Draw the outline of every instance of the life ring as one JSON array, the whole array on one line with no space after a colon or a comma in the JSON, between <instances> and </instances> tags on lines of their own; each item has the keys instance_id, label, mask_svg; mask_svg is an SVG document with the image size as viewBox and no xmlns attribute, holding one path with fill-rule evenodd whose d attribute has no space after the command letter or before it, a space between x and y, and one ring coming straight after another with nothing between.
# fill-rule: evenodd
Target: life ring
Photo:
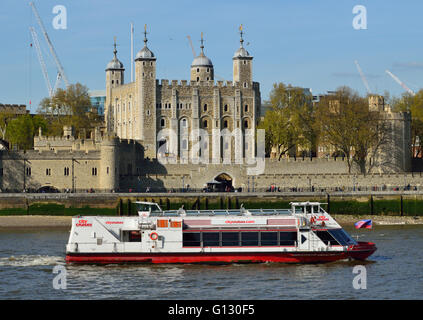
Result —
<instances>
[{"instance_id":1,"label":"life ring","mask_svg":"<svg viewBox=\"0 0 423 320\"><path fill-rule=\"evenodd\" d=\"M158 234L156 232L152 232L151 234L150 232L150 239L154 241L158 239Z\"/></svg>"},{"instance_id":2,"label":"life ring","mask_svg":"<svg viewBox=\"0 0 423 320\"><path fill-rule=\"evenodd\" d=\"M324 227L325 226L325 222L323 221L322 220L321 226Z\"/></svg>"}]
</instances>

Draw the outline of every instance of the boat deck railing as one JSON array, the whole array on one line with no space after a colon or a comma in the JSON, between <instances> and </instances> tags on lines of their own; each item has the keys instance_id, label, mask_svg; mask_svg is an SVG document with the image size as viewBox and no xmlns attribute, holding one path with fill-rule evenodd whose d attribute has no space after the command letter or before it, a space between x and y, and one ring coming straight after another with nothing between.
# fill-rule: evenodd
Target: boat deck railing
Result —
<instances>
[{"instance_id":1,"label":"boat deck railing","mask_svg":"<svg viewBox=\"0 0 423 320\"><path fill-rule=\"evenodd\" d=\"M154 217L171 216L262 216L285 215L292 215L292 209L229 209L207 210L188 210L180 209L178 210L170 210L151 212L150 216ZM301 213L303 211L297 210L296 214L297 213Z\"/></svg>"}]
</instances>

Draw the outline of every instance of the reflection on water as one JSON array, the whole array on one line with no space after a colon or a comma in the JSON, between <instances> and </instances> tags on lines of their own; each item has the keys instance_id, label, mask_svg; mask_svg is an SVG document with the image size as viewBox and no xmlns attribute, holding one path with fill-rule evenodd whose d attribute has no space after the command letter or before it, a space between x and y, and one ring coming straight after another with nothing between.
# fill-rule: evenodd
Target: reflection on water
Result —
<instances>
[{"instance_id":1,"label":"reflection on water","mask_svg":"<svg viewBox=\"0 0 423 320\"><path fill-rule=\"evenodd\" d=\"M103 266L83 265L65 265L64 261L64 250L68 235L68 230L16 230L0 231L0 299L182 299L246 299L250 300L267 299L421 299L423 295L421 267L423 260L423 226L375 226L373 230L362 230L348 229L350 233L361 241L374 241L379 249L368 261L341 261L325 264L296 265L272 263L258 264L235 264L219 266L195 265L109 265ZM352 272L354 265L365 265L367 273L367 290L355 290L351 284L355 276ZM57 275L52 273L54 265L64 265L66 270L67 290L53 290L52 280Z\"/></svg>"}]
</instances>

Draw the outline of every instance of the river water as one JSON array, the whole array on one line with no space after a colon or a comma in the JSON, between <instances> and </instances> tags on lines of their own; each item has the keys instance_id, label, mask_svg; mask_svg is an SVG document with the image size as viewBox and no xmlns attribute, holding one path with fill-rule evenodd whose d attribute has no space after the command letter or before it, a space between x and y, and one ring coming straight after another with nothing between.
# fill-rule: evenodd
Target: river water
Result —
<instances>
[{"instance_id":1,"label":"river water","mask_svg":"<svg viewBox=\"0 0 423 320\"><path fill-rule=\"evenodd\" d=\"M376 243L378 250L365 262L344 261L326 264L306 265L263 264L210 266L204 265L126 265L90 266L68 265L64 264L65 248L69 233L68 229L44 229L0 230L0 299L114 299L171 300L199 299L212 300L231 299L235 300L328 299L423 299L423 226L398 226L376 226L371 230L356 230L352 228L345 228L351 235L361 241L371 241ZM65 289L55 289L53 285L55 276L66 276ZM362 279L358 282L366 289L354 289L353 281L358 275ZM365 267L359 272L353 273L354 267L360 265ZM59 272L53 273L54 266L61 266Z\"/></svg>"}]
</instances>

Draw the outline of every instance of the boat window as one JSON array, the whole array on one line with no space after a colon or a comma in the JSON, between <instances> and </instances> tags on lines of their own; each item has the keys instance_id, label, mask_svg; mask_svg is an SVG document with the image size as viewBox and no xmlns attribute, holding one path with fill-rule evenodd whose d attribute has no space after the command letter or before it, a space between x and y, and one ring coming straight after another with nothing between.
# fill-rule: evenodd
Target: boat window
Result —
<instances>
[{"instance_id":1,"label":"boat window","mask_svg":"<svg viewBox=\"0 0 423 320\"><path fill-rule=\"evenodd\" d=\"M280 244L282 246L294 246L297 240L297 232L279 232Z\"/></svg>"},{"instance_id":2,"label":"boat window","mask_svg":"<svg viewBox=\"0 0 423 320\"><path fill-rule=\"evenodd\" d=\"M237 232L222 232L222 246L239 246L239 233Z\"/></svg>"},{"instance_id":3,"label":"boat window","mask_svg":"<svg viewBox=\"0 0 423 320\"><path fill-rule=\"evenodd\" d=\"M244 246L258 246L259 242L259 233L257 232L241 232L241 245Z\"/></svg>"},{"instance_id":4,"label":"boat window","mask_svg":"<svg viewBox=\"0 0 423 320\"><path fill-rule=\"evenodd\" d=\"M261 232L261 245L264 246L274 246L278 245L278 239L277 241L278 233L276 232Z\"/></svg>"},{"instance_id":5,"label":"boat window","mask_svg":"<svg viewBox=\"0 0 423 320\"><path fill-rule=\"evenodd\" d=\"M313 213L319 213L319 206L313 206Z\"/></svg>"},{"instance_id":6,"label":"boat window","mask_svg":"<svg viewBox=\"0 0 423 320\"><path fill-rule=\"evenodd\" d=\"M319 238L321 240L326 244L335 245L339 245L338 241L327 231L315 231L315 233Z\"/></svg>"},{"instance_id":7,"label":"boat window","mask_svg":"<svg viewBox=\"0 0 423 320\"><path fill-rule=\"evenodd\" d=\"M305 205L306 213L312 213L311 209L312 207L308 205L306 207Z\"/></svg>"},{"instance_id":8,"label":"boat window","mask_svg":"<svg viewBox=\"0 0 423 320\"><path fill-rule=\"evenodd\" d=\"M204 247L211 246L218 246L220 245L219 240L219 232L204 232L202 233L203 241L203 245Z\"/></svg>"},{"instance_id":9,"label":"boat window","mask_svg":"<svg viewBox=\"0 0 423 320\"><path fill-rule=\"evenodd\" d=\"M201 234L198 232L184 232L183 235L183 246L186 247L199 247L201 244L201 237L200 239Z\"/></svg>"},{"instance_id":10,"label":"boat window","mask_svg":"<svg viewBox=\"0 0 423 320\"><path fill-rule=\"evenodd\" d=\"M355 245L358 243L353 239L342 229L331 229L333 230L328 230L331 235L342 245Z\"/></svg>"}]
</instances>

